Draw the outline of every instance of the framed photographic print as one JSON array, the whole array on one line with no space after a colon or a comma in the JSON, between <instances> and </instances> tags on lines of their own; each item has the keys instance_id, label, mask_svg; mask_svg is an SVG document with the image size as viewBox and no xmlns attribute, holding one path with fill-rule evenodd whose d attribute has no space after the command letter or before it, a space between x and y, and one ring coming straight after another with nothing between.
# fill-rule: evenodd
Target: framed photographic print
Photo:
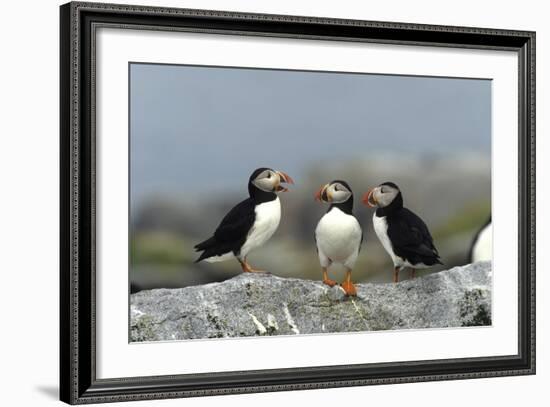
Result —
<instances>
[{"instance_id":1,"label":"framed photographic print","mask_svg":"<svg viewBox=\"0 0 550 407\"><path fill-rule=\"evenodd\" d=\"M472 378L535 373L535 33L505 30L73 2L61 6L61 400L73 404Z\"/></svg>"}]
</instances>

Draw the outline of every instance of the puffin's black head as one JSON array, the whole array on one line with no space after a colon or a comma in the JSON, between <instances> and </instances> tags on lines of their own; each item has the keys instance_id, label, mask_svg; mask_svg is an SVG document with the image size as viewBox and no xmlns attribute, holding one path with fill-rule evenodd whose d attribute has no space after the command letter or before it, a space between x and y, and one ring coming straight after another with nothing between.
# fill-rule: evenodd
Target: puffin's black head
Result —
<instances>
[{"instance_id":1,"label":"puffin's black head","mask_svg":"<svg viewBox=\"0 0 550 407\"><path fill-rule=\"evenodd\" d=\"M385 208L393 204L398 206L402 206L402 197L401 192L399 188L395 183L391 182L385 182L365 193L362 200L364 204L368 205L370 207L374 207Z\"/></svg>"},{"instance_id":2,"label":"puffin's black head","mask_svg":"<svg viewBox=\"0 0 550 407\"><path fill-rule=\"evenodd\" d=\"M272 169L263 167L255 170L249 178L249 191L252 195L252 190L257 190L269 193L286 192L288 189L282 186L281 183L295 184L294 183L293 179L287 174L281 171L276 171Z\"/></svg>"},{"instance_id":3,"label":"puffin's black head","mask_svg":"<svg viewBox=\"0 0 550 407\"><path fill-rule=\"evenodd\" d=\"M348 183L344 181L340 180L335 180L321 187L317 192L315 196L316 200L324 202L336 204L343 203L349 200L353 197L353 193Z\"/></svg>"}]
</instances>

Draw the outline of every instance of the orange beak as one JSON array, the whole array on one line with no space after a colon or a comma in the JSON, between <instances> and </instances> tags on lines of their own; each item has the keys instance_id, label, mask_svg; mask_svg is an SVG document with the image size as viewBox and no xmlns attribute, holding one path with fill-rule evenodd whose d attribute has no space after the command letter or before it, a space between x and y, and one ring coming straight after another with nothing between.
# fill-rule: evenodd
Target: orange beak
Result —
<instances>
[{"instance_id":1,"label":"orange beak","mask_svg":"<svg viewBox=\"0 0 550 407\"><path fill-rule=\"evenodd\" d=\"M276 171L277 175L279 176L280 182L290 184L294 184L294 182L292 178L287 174L281 171ZM275 189L280 192L284 192L288 191L288 188L278 185Z\"/></svg>"},{"instance_id":2,"label":"orange beak","mask_svg":"<svg viewBox=\"0 0 550 407\"><path fill-rule=\"evenodd\" d=\"M366 205L372 208L375 207L376 207L377 203L376 199L373 193L374 192L374 188L373 188L363 195L363 197L362 202Z\"/></svg>"},{"instance_id":3,"label":"orange beak","mask_svg":"<svg viewBox=\"0 0 550 407\"><path fill-rule=\"evenodd\" d=\"M325 203L328 199L328 197L325 192L326 188L327 190L328 184L321 186L320 189L316 192L315 196L315 200L319 201L320 202L325 201Z\"/></svg>"},{"instance_id":4,"label":"orange beak","mask_svg":"<svg viewBox=\"0 0 550 407\"><path fill-rule=\"evenodd\" d=\"M281 171L277 171L277 173L279 176L282 182L284 182L290 184L294 184L294 182L292 178L287 174Z\"/></svg>"}]
</instances>

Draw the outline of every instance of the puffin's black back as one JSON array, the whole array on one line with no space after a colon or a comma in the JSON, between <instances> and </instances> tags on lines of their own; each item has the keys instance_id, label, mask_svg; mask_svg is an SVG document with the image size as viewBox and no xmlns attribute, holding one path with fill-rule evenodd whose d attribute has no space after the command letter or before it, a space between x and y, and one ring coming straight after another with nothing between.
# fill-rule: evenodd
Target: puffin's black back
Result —
<instances>
[{"instance_id":1,"label":"puffin's black back","mask_svg":"<svg viewBox=\"0 0 550 407\"><path fill-rule=\"evenodd\" d=\"M198 244L194 247L196 251L203 251L200 256L195 262L198 262L206 258L214 256L219 256L232 251L236 255L238 255L242 246L246 240L247 235L255 220L255 204L253 198L247 198L238 204L229 211L222 220L214 233L214 236Z\"/></svg>"},{"instance_id":2,"label":"puffin's black back","mask_svg":"<svg viewBox=\"0 0 550 407\"><path fill-rule=\"evenodd\" d=\"M418 216L408 209L403 207L403 197L397 185L391 182L386 182L380 185L387 185L399 190L398 194L390 204L383 208L377 208L376 212L376 216L381 217L386 217L388 227L387 233L392 245L393 250L396 255L406 260L413 265L422 263L428 266L441 263L438 252L433 242L433 239L425 222Z\"/></svg>"},{"instance_id":3,"label":"puffin's black back","mask_svg":"<svg viewBox=\"0 0 550 407\"><path fill-rule=\"evenodd\" d=\"M428 266L441 263L438 252L433 242L433 239L426 225L421 218L406 208L402 208L397 210L386 218L388 226L387 234L392 244L393 249L396 255L406 260L412 264L422 263Z\"/></svg>"}]
</instances>

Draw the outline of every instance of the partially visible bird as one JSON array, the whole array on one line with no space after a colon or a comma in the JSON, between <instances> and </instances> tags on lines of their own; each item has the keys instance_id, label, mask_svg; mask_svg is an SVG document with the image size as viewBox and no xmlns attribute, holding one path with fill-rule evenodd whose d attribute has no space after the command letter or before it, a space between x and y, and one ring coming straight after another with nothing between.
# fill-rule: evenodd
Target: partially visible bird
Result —
<instances>
[{"instance_id":1,"label":"partially visible bird","mask_svg":"<svg viewBox=\"0 0 550 407\"><path fill-rule=\"evenodd\" d=\"M212 237L194 246L196 252L202 252L196 262L203 260L210 262L223 261L235 257L239 262L243 272L258 272L262 271L252 268L247 261L247 256L253 250L263 245L274 233L278 227L281 215L281 207L277 192L287 192L287 188L283 187L281 183L294 184L292 178L284 172L266 168L257 168L249 178L248 187L249 197L232 208L224 217L215 231Z\"/></svg>"},{"instance_id":2,"label":"partially visible bird","mask_svg":"<svg viewBox=\"0 0 550 407\"><path fill-rule=\"evenodd\" d=\"M472 242L469 253L469 259L470 263L475 263L473 262L492 260L492 221L490 216L483 226L476 234Z\"/></svg>"},{"instance_id":3,"label":"partially visible bird","mask_svg":"<svg viewBox=\"0 0 550 407\"><path fill-rule=\"evenodd\" d=\"M349 185L345 181L337 180L329 183L320 188L315 197L319 201L329 203L330 207L319 221L315 231L315 237L319 259L323 274L323 283L333 287L337 282L328 278L328 269L334 262L343 265L346 270L346 276L341 285L348 297L357 295L356 288L351 279L351 273L358 256L363 237L361 226L353 214L353 193Z\"/></svg>"},{"instance_id":4,"label":"partially visible bird","mask_svg":"<svg viewBox=\"0 0 550 407\"><path fill-rule=\"evenodd\" d=\"M442 264L439 255L427 226L421 218L408 209L403 207L403 199L402 194L398 186L391 182L385 182L365 193L363 197L363 203L369 206L377 208L373 216L373 225L380 242L391 257L394 267L394 282L399 282L399 272L406 267L412 268L411 277L414 278L416 269L427 268L436 264Z\"/></svg>"}]
</instances>

